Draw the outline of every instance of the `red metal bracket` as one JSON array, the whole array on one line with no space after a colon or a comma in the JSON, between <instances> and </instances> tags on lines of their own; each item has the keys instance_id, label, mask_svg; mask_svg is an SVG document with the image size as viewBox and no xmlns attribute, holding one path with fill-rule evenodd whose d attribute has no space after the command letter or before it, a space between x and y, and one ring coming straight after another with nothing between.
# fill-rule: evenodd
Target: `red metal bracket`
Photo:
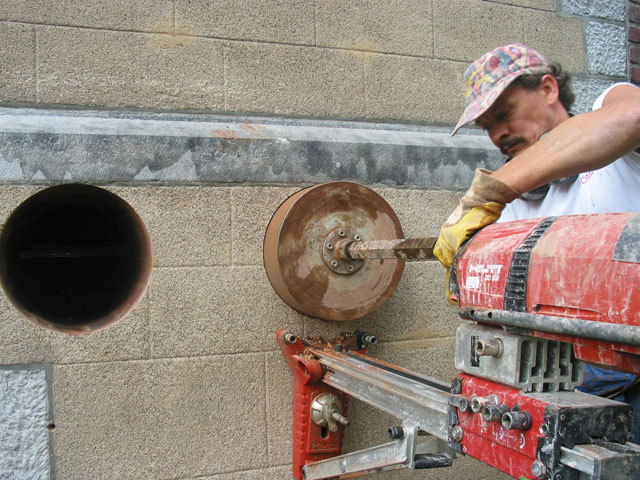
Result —
<instances>
[{"instance_id":1,"label":"red metal bracket","mask_svg":"<svg viewBox=\"0 0 640 480\"><path fill-rule=\"evenodd\" d=\"M302 480L302 468L305 464L322 460L336 456L341 453L344 428L340 426L337 432L332 432L326 427L320 427L311 420L311 405L314 399L321 394L328 393L336 395L342 402L344 415L348 405L348 396L342 392L321 382L323 372L321 364L310 354L305 354L306 347L298 337L285 339L286 331L282 329L277 332L277 340L293 375L294 381L293 419L293 474L296 479Z\"/></svg>"}]
</instances>

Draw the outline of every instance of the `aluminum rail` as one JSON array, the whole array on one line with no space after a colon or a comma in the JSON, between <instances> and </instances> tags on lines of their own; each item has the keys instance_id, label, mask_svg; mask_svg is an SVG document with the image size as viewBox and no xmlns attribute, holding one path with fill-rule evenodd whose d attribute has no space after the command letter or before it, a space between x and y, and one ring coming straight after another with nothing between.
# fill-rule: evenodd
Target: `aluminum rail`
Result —
<instances>
[{"instance_id":1,"label":"aluminum rail","mask_svg":"<svg viewBox=\"0 0 640 480\"><path fill-rule=\"evenodd\" d=\"M326 369L322 382L340 390L391 415L404 421L409 420L416 423L418 429L447 442L449 434L448 421L450 384L433 378L417 374L357 353L332 351L311 349L312 353Z\"/></svg>"}]
</instances>

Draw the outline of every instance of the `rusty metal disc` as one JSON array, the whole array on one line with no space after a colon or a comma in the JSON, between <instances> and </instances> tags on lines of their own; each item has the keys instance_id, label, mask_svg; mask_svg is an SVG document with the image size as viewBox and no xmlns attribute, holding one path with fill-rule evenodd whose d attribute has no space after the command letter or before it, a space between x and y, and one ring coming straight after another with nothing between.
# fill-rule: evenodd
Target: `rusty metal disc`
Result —
<instances>
[{"instance_id":1,"label":"rusty metal disc","mask_svg":"<svg viewBox=\"0 0 640 480\"><path fill-rule=\"evenodd\" d=\"M307 315L321 319L341 321L358 319L377 309L391 296L401 277L404 267L404 259L369 259L351 274L342 274L332 270L323 257L323 247L328 236L337 229L344 228L356 233L363 240L389 240L403 238L402 228L395 213L383 198L368 188L352 182L331 182L306 188L290 196L275 212L266 230L263 251L265 268L271 284L280 297L293 308Z\"/></svg>"}]
</instances>

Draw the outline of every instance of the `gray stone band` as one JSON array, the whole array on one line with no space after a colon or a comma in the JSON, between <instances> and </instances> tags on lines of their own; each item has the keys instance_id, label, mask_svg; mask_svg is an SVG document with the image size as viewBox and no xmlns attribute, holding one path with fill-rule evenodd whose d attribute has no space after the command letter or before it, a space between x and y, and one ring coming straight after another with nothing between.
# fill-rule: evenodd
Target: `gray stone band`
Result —
<instances>
[{"instance_id":1,"label":"gray stone band","mask_svg":"<svg viewBox=\"0 0 640 480\"><path fill-rule=\"evenodd\" d=\"M0 183L63 182L114 183L124 182L199 183L317 183L335 180L351 180L366 184L382 184L415 187L466 189L470 183L476 168L495 169L503 163L502 156L483 134L471 132L449 137L450 128L373 123L250 117L240 117L199 114L29 109L24 108L0 108Z\"/></svg>"}]
</instances>

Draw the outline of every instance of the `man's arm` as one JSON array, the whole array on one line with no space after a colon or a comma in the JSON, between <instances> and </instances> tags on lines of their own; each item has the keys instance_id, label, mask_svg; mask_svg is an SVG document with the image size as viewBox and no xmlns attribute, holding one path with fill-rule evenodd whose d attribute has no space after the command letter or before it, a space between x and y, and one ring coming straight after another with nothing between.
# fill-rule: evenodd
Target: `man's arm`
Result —
<instances>
[{"instance_id":1,"label":"man's arm","mask_svg":"<svg viewBox=\"0 0 640 480\"><path fill-rule=\"evenodd\" d=\"M494 172L492 176L520 192L526 192L554 180L583 172L602 168L623 155L640 147L640 88L629 85L619 85L608 92L600 109L573 117L563 122L552 130L539 141Z\"/></svg>"}]
</instances>

